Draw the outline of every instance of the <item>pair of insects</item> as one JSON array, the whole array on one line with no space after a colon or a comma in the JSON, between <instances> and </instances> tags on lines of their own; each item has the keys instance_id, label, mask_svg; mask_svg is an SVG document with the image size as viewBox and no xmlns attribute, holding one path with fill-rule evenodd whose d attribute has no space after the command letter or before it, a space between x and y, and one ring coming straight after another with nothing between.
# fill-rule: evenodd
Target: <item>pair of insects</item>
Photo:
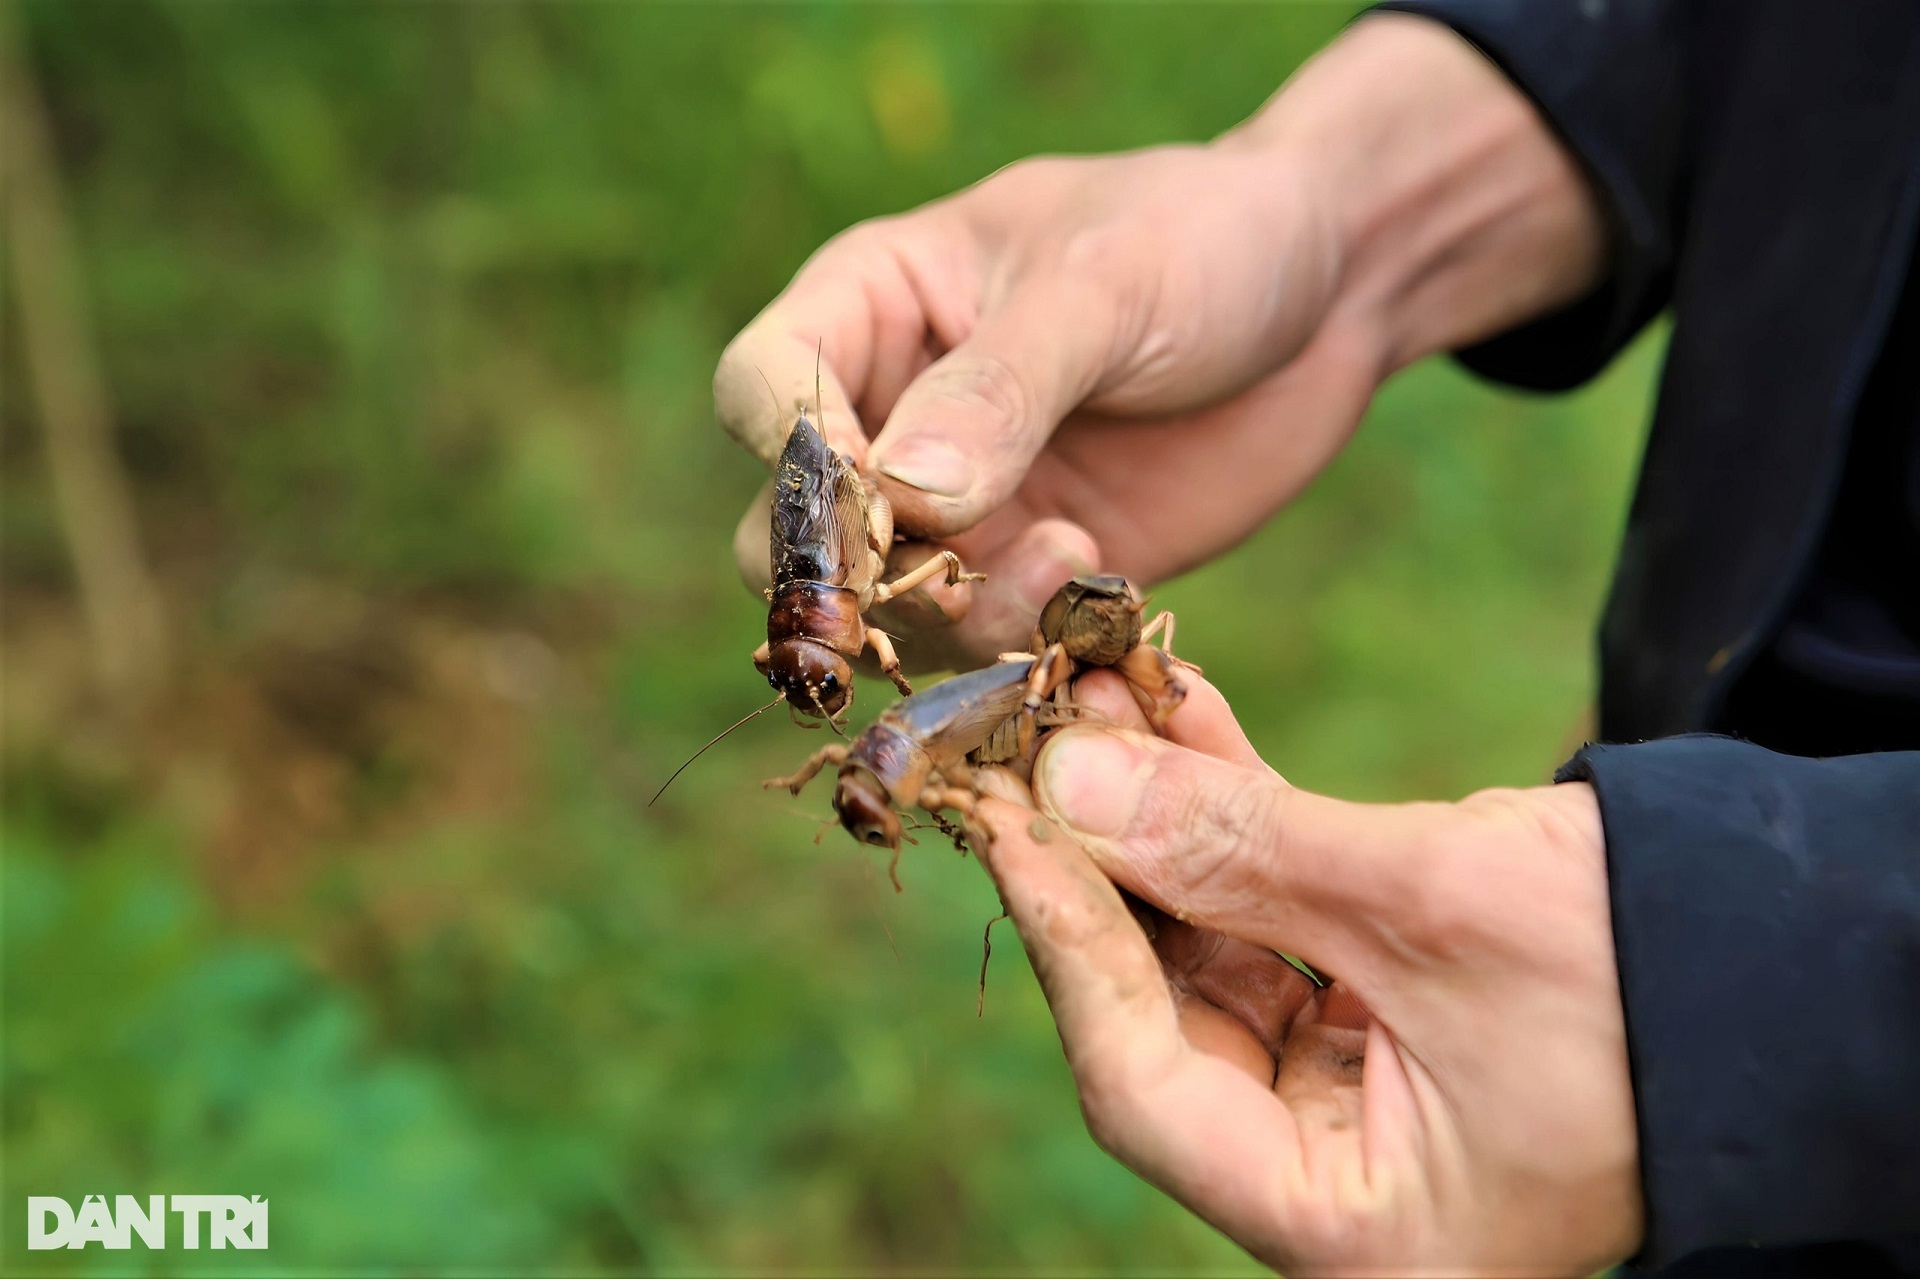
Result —
<instances>
[{"instance_id":1,"label":"pair of insects","mask_svg":"<svg viewBox=\"0 0 1920 1279\"><path fill-rule=\"evenodd\" d=\"M956 554L943 550L893 582L881 581L893 535L892 509L875 484L831 449L802 409L776 464L771 517L768 640L753 653L754 665L780 695L755 715L785 699L792 710L838 726L853 697L851 662L870 646L904 697L850 743L824 746L795 774L766 783L798 792L829 763L839 768L833 808L855 839L892 850L895 870L905 829L895 806L926 808L943 830L958 834L938 813L953 808L967 821L973 810L972 767L1029 763L1037 732L1072 713L1055 703L1057 691L1078 671L1095 665L1120 671L1156 728L1186 695L1170 651L1174 619L1168 612L1143 625L1144 603L1126 578L1078 577L1061 588L1041 612L1026 652L1005 654L995 665L950 679L914 696L888 636L865 619L868 610L943 574L950 585L984 578L964 571Z\"/></svg>"},{"instance_id":2,"label":"pair of insects","mask_svg":"<svg viewBox=\"0 0 1920 1279\"><path fill-rule=\"evenodd\" d=\"M1149 721L1159 728L1186 696L1176 661L1165 646L1171 642L1173 615L1165 612L1143 626L1144 604L1125 577L1077 577L1062 587L1042 610L1026 652L1004 654L995 665L954 677L893 705L850 743L822 746L796 773L764 783L797 794L828 764L839 770L832 804L842 824L858 841L891 850L890 874L898 890L897 866L905 828L895 807L925 809L951 834L939 811L952 808L962 815L963 830L974 810L973 768L988 765L1029 767L1038 730L1069 718L1074 710L1056 703L1056 692L1077 673L1090 667L1109 667L1121 673ZM1147 643L1158 633L1162 648Z\"/></svg>"},{"instance_id":3,"label":"pair of insects","mask_svg":"<svg viewBox=\"0 0 1920 1279\"><path fill-rule=\"evenodd\" d=\"M865 619L869 611L943 574L948 585L984 580L984 574L964 572L957 554L943 550L892 582L881 581L894 536L892 507L874 482L828 446L821 432L801 409L775 466L770 527L771 587L765 592L769 605L767 639L751 654L754 666L780 696L722 731L679 767L648 802L650 807L685 769L725 736L784 699L792 712L824 719L838 731L853 700L852 662L870 646L885 673L903 695L913 692L888 635Z\"/></svg>"},{"instance_id":4,"label":"pair of insects","mask_svg":"<svg viewBox=\"0 0 1920 1279\"><path fill-rule=\"evenodd\" d=\"M828 763L840 769L833 807L854 838L892 850L896 867L904 828L894 806L972 811L970 764L1014 763L1029 755L1043 707L1072 674L1086 666L1112 666L1122 673L1157 726L1184 696L1170 657L1173 615L1164 613L1143 627L1144 604L1124 577L1082 577L1065 585L1042 610L1026 653L1005 654L995 666L956 677L914 696L887 634L864 619L870 609L944 573L948 585L984 578L964 571L956 554L943 550L892 583L880 581L893 535L892 509L875 484L830 448L802 409L776 464L772 502L768 639L753 655L754 665L794 710L835 722L852 700L851 660L871 646L884 672L907 698L886 711L852 743L825 745L795 774L766 783L799 792ZM1143 644L1157 633L1164 633L1162 649Z\"/></svg>"}]
</instances>

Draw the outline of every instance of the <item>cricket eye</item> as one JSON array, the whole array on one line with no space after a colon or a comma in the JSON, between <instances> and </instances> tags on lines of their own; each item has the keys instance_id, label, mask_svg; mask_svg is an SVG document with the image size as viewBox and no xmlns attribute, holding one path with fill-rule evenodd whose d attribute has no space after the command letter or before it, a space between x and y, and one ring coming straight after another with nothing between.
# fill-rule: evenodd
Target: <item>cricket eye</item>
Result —
<instances>
[{"instance_id":1,"label":"cricket eye","mask_svg":"<svg viewBox=\"0 0 1920 1279\"><path fill-rule=\"evenodd\" d=\"M830 697L837 691L839 684L837 677L834 673L829 672L822 677L820 687L823 697Z\"/></svg>"}]
</instances>

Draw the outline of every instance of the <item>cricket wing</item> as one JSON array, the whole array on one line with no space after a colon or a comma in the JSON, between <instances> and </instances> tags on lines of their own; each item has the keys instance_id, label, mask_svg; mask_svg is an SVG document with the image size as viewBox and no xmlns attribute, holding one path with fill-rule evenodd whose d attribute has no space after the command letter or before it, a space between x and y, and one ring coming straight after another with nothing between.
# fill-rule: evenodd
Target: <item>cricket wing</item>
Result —
<instances>
[{"instance_id":1,"label":"cricket wing","mask_svg":"<svg viewBox=\"0 0 1920 1279\"><path fill-rule=\"evenodd\" d=\"M954 677L905 699L887 712L897 726L921 743L938 759L957 759L985 744L998 726L1022 708L1033 659L1007 661Z\"/></svg>"},{"instance_id":2,"label":"cricket wing","mask_svg":"<svg viewBox=\"0 0 1920 1279\"><path fill-rule=\"evenodd\" d=\"M804 413L799 417L776 465L770 539L772 577L776 588L793 581L810 581L843 587L852 571L864 561L867 504L857 471L831 449Z\"/></svg>"}]
</instances>

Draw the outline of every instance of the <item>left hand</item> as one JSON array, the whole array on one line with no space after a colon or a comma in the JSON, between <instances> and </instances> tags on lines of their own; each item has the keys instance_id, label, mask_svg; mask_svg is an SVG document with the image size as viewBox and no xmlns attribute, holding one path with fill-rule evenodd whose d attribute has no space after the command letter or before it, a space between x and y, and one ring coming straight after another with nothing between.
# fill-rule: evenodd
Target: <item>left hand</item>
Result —
<instances>
[{"instance_id":1,"label":"left hand","mask_svg":"<svg viewBox=\"0 0 1920 1279\"><path fill-rule=\"evenodd\" d=\"M1415 1268L1589 1274L1636 1251L1643 1229L1635 1118L1611 931L1604 845L1596 797L1586 784L1483 792L1456 803L1374 805L1339 802L1292 788L1256 756L1218 692L1188 672L1189 695L1160 739L1139 731L1072 726L1045 743L1034 769L1034 798L1055 829L1022 806L989 797L980 811L994 837L987 860L1051 1004L1090 1129L1101 1145L1265 1261L1290 1274ZM1076 696L1125 726L1145 727L1118 678L1100 671L1078 681ZM1114 884L1165 911L1150 942ZM1295 954L1337 982L1320 992L1275 952Z\"/></svg>"}]
</instances>

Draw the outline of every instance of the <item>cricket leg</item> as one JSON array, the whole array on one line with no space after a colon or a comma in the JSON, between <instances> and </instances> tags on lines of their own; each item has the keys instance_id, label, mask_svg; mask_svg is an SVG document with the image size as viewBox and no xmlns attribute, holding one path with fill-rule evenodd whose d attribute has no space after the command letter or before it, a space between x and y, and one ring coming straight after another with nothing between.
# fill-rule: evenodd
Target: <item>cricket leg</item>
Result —
<instances>
[{"instance_id":1,"label":"cricket leg","mask_svg":"<svg viewBox=\"0 0 1920 1279\"><path fill-rule=\"evenodd\" d=\"M890 502L879 490L875 481L870 477L863 477L862 483L868 504L867 525L869 546L883 561L893 544L894 520Z\"/></svg>"},{"instance_id":2,"label":"cricket leg","mask_svg":"<svg viewBox=\"0 0 1920 1279\"><path fill-rule=\"evenodd\" d=\"M1149 643L1156 635L1164 632L1160 646L1171 655L1175 628L1175 617L1170 611L1163 611L1145 626L1141 633L1139 643L1144 644Z\"/></svg>"},{"instance_id":3,"label":"cricket leg","mask_svg":"<svg viewBox=\"0 0 1920 1279\"><path fill-rule=\"evenodd\" d=\"M1172 713L1184 699L1187 690L1175 674L1177 660L1163 650L1143 643L1128 652L1114 667L1126 680L1133 697L1156 731L1161 730Z\"/></svg>"},{"instance_id":4,"label":"cricket leg","mask_svg":"<svg viewBox=\"0 0 1920 1279\"><path fill-rule=\"evenodd\" d=\"M976 804L976 797L971 790L953 786L946 786L935 784L924 789L916 801L920 807L932 812L947 808L955 809L962 814L963 819L972 817Z\"/></svg>"},{"instance_id":5,"label":"cricket leg","mask_svg":"<svg viewBox=\"0 0 1920 1279\"><path fill-rule=\"evenodd\" d=\"M1197 664L1175 656L1173 649L1175 630L1175 616L1170 612L1162 612L1142 630L1141 641L1142 647L1158 633L1160 637L1160 649L1181 665L1198 673L1203 673Z\"/></svg>"},{"instance_id":6,"label":"cricket leg","mask_svg":"<svg viewBox=\"0 0 1920 1279\"><path fill-rule=\"evenodd\" d=\"M1026 712L1030 716L1036 712L1044 701L1072 676L1074 664L1061 643L1050 644L1036 660L1028 681L1028 691L1023 704Z\"/></svg>"},{"instance_id":7,"label":"cricket leg","mask_svg":"<svg viewBox=\"0 0 1920 1279\"><path fill-rule=\"evenodd\" d=\"M943 761L938 770L929 774L917 800L918 807L935 814L942 808L956 809L964 816L971 815L975 806L977 793L973 785L973 770L962 760Z\"/></svg>"},{"instance_id":8,"label":"cricket leg","mask_svg":"<svg viewBox=\"0 0 1920 1279\"><path fill-rule=\"evenodd\" d=\"M931 813L931 818L934 825L948 838L952 841L956 850L964 855L967 850L964 832L959 825L949 820L939 813Z\"/></svg>"},{"instance_id":9,"label":"cricket leg","mask_svg":"<svg viewBox=\"0 0 1920 1279\"><path fill-rule=\"evenodd\" d=\"M849 749L839 742L824 746L816 751L800 769L788 776L768 779L762 783L765 789L785 788L796 796L828 764L838 765L845 762Z\"/></svg>"},{"instance_id":10,"label":"cricket leg","mask_svg":"<svg viewBox=\"0 0 1920 1279\"><path fill-rule=\"evenodd\" d=\"M950 586L966 582L984 580L985 574L963 572L960 559L953 551L941 551L920 566L890 584L880 583L874 589L873 600L875 604L884 603L932 579L944 570L946 575L946 584Z\"/></svg>"},{"instance_id":11,"label":"cricket leg","mask_svg":"<svg viewBox=\"0 0 1920 1279\"><path fill-rule=\"evenodd\" d=\"M1034 749L1038 730L1038 716L1023 706L1013 719L1015 740L1012 754L1008 758L990 761L1010 770L1026 781L1030 781L1032 767L1036 753Z\"/></svg>"},{"instance_id":12,"label":"cricket leg","mask_svg":"<svg viewBox=\"0 0 1920 1279\"><path fill-rule=\"evenodd\" d=\"M874 651L882 670L903 696L911 696L913 690L901 671L900 661L889 637L877 627L869 627L865 633L865 639Z\"/></svg>"},{"instance_id":13,"label":"cricket leg","mask_svg":"<svg viewBox=\"0 0 1920 1279\"><path fill-rule=\"evenodd\" d=\"M979 834L974 821L978 798L972 771L965 763L956 761L942 765L941 771L931 776L917 800L918 806L931 813L944 809L952 809L960 813L960 824L964 834L976 838Z\"/></svg>"}]
</instances>

